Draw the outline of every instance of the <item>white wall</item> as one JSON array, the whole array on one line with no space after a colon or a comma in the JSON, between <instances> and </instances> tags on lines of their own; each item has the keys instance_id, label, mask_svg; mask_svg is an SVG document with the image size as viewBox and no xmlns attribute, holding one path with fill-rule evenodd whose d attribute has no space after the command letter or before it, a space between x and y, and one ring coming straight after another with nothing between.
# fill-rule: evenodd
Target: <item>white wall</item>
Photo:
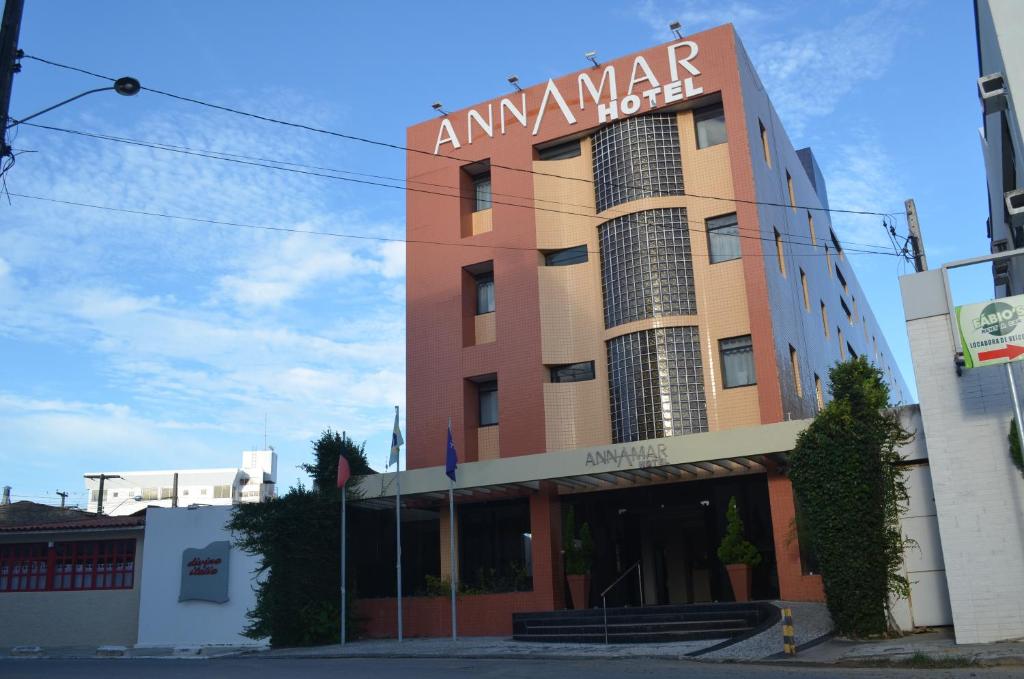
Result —
<instances>
[{"instance_id":1,"label":"white wall","mask_svg":"<svg viewBox=\"0 0 1024 679\"><path fill-rule=\"evenodd\" d=\"M187 548L204 547L213 541L233 539L225 526L232 512L231 507L199 507L171 509L149 508L147 518L137 646L228 645L255 645L263 643L242 636L241 632L247 623L246 614L255 604L254 573L259 560L233 547L229 559L229 601L221 604L198 601L178 602L180 586L182 553Z\"/></svg>"},{"instance_id":2,"label":"white wall","mask_svg":"<svg viewBox=\"0 0 1024 679\"><path fill-rule=\"evenodd\" d=\"M1010 460L1007 438L1013 405L1004 367L998 366L975 368L958 377L953 364L953 342L941 270L901 277L900 282L927 446L931 477L956 638L958 643L988 642L1024 636L1024 487L1021 476Z\"/></svg>"}]
</instances>

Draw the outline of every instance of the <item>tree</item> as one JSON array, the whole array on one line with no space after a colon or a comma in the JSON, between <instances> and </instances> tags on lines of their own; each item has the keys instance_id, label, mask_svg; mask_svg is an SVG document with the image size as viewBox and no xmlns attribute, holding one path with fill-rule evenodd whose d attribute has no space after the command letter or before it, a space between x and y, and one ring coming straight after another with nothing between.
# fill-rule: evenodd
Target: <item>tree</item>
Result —
<instances>
[{"instance_id":1,"label":"tree","mask_svg":"<svg viewBox=\"0 0 1024 679\"><path fill-rule=\"evenodd\" d=\"M246 552L260 556L260 570L266 578L257 586L256 606L248 614L250 623L243 633L251 638L268 638L273 646L309 645L336 642L339 634L340 520L340 494L336 486L338 457L344 454L354 475L374 473L367 463L363 445L356 445L348 436L327 429L317 441L312 441L315 461L300 466L312 479L314 488L308 489L300 483L282 496L264 503L240 504L235 506L229 527L235 534L236 544ZM349 486L348 499L356 499L359 495ZM348 606L350 623L352 606Z\"/></svg>"},{"instance_id":2,"label":"tree","mask_svg":"<svg viewBox=\"0 0 1024 679\"><path fill-rule=\"evenodd\" d=\"M909 501L899 451L913 436L903 428L897 412L890 406L889 391L881 371L861 357L832 367L829 374L833 399L818 415L812 424L800 435L791 456L789 473L820 565L828 606L839 633L852 636L880 635L886 631L889 595L908 596L909 584L902 574L903 542L898 519Z\"/></svg>"}]
</instances>

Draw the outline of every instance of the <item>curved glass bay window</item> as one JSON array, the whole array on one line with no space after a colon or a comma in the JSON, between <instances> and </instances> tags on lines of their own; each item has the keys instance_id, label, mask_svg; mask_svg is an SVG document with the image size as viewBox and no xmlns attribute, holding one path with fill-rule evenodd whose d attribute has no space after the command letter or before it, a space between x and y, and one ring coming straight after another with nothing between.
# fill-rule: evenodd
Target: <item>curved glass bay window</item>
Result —
<instances>
[{"instance_id":1,"label":"curved glass bay window","mask_svg":"<svg viewBox=\"0 0 1024 679\"><path fill-rule=\"evenodd\" d=\"M615 443L643 440L706 431L708 427L698 327L686 326L640 331L614 338L608 342L609 376L613 437Z\"/></svg>"},{"instance_id":2,"label":"curved glass bay window","mask_svg":"<svg viewBox=\"0 0 1024 679\"><path fill-rule=\"evenodd\" d=\"M687 315L696 313L696 304L690 242L685 208L664 208L628 214L600 225L600 247L606 328L636 320L671 315Z\"/></svg>"},{"instance_id":3,"label":"curved glass bay window","mask_svg":"<svg viewBox=\"0 0 1024 679\"><path fill-rule=\"evenodd\" d=\"M597 208L599 212L629 201L652 196L683 195L683 176L676 113L662 113L633 117L603 127L593 136L593 166Z\"/></svg>"}]
</instances>

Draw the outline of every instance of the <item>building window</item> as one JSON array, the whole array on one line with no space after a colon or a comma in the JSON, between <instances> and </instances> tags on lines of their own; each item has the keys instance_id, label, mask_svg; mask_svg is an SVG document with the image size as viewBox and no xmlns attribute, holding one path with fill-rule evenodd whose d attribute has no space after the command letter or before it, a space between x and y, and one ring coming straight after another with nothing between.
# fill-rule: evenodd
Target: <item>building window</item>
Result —
<instances>
[{"instance_id":1,"label":"building window","mask_svg":"<svg viewBox=\"0 0 1024 679\"><path fill-rule=\"evenodd\" d=\"M492 208L491 197L491 179L490 172L473 177L474 203L474 211L480 211Z\"/></svg>"},{"instance_id":2,"label":"building window","mask_svg":"<svg viewBox=\"0 0 1024 679\"><path fill-rule=\"evenodd\" d=\"M148 488L142 488L142 497L143 501L153 501L158 500L158 488L154 487Z\"/></svg>"},{"instance_id":3,"label":"building window","mask_svg":"<svg viewBox=\"0 0 1024 679\"><path fill-rule=\"evenodd\" d=\"M727 215L711 218L706 221L706 229L708 241L709 260L712 264L741 258L741 248L736 213Z\"/></svg>"},{"instance_id":4,"label":"building window","mask_svg":"<svg viewBox=\"0 0 1024 679\"><path fill-rule=\"evenodd\" d=\"M849 290L848 286L847 281L838 266L837 264L834 268L836 276L842 287L845 294L849 294Z\"/></svg>"},{"instance_id":5,"label":"building window","mask_svg":"<svg viewBox=\"0 0 1024 679\"><path fill-rule=\"evenodd\" d=\"M23 591L42 591L47 590L48 544L42 543L0 545L0 592Z\"/></svg>"},{"instance_id":6,"label":"building window","mask_svg":"<svg viewBox=\"0 0 1024 679\"><path fill-rule=\"evenodd\" d=\"M479 426L489 426L498 424L498 387L496 379L478 383L479 421Z\"/></svg>"},{"instance_id":7,"label":"building window","mask_svg":"<svg viewBox=\"0 0 1024 679\"><path fill-rule=\"evenodd\" d=\"M460 581L471 587L475 587L495 592L514 591L530 591L532 587L531 530L529 500L525 499L469 504L460 507L458 516Z\"/></svg>"},{"instance_id":8,"label":"building window","mask_svg":"<svg viewBox=\"0 0 1024 679\"><path fill-rule=\"evenodd\" d=\"M537 150L539 160L547 161L567 159L581 156L581 144L579 139L569 141L557 144Z\"/></svg>"},{"instance_id":9,"label":"building window","mask_svg":"<svg viewBox=\"0 0 1024 679\"><path fill-rule=\"evenodd\" d=\"M852 325L853 323L853 319L852 314L850 309L843 298L841 296L840 300L841 306L848 320L848 323Z\"/></svg>"},{"instance_id":10,"label":"building window","mask_svg":"<svg viewBox=\"0 0 1024 679\"><path fill-rule=\"evenodd\" d=\"M489 272L491 271L475 275L476 293L477 302L476 307L476 314L478 315L495 312L494 281L493 272Z\"/></svg>"},{"instance_id":11,"label":"building window","mask_svg":"<svg viewBox=\"0 0 1024 679\"><path fill-rule=\"evenodd\" d=\"M92 590L109 589L131 589L134 585L135 539L120 540L56 542L51 544L39 543L0 545L0 592Z\"/></svg>"},{"instance_id":12,"label":"building window","mask_svg":"<svg viewBox=\"0 0 1024 679\"><path fill-rule=\"evenodd\" d=\"M215 485L214 488L214 498L221 499L231 498L231 485Z\"/></svg>"},{"instance_id":13,"label":"building window","mask_svg":"<svg viewBox=\"0 0 1024 679\"><path fill-rule=\"evenodd\" d=\"M563 365L552 366L550 370L551 383L579 382L591 380L595 379L595 366L594 361L585 362Z\"/></svg>"},{"instance_id":14,"label":"building window","mask_svg":"<svg viewBox=\"0 0 1024 679\"><path fill-rule=\"evenodd\" d=\"M858 355L851 345L847 342L846 347L851 359L855 359L859 356ZM890 377L891 379L891 374Z\"/></svg>"},{"instance_id":15,"label":"building window","mask_svg":"<svg viewBox=\"0 0 1024 679\"><path fill-rule=\"evenodd\" d=\"M792 375L797 396L802 399L802 384L801 380L798 355L796 350L791 344L789 347L789 351Z\"/></svg>"},{"instance_id":16,"label":"building window","mask_svg":"<svg viewBox=\"0 0 1024 679\"><path fill-rule=\"evenodd\" d=\"M707 431L708 427L699 332L696 326L679 326L634 332L608 340L609 380L613 441L617 443L650 439Z\"/></svg>"},{"instance_id":17,"label":"building window","mask_svg":"<svg viewBox=\"0 0 1024 679\"><path fill-rule=\"evenodd\" d=\"M596 209L601 212L625 202L656 196L684 195L683 172L676 113L655 113L630 118L607 125L593 135L593 163Z\"/></svg>"},{"instance_id":18,"label":"building window","mask_svg":"<svg viewBox=\"0 0 1024 679\"><path fill-rule=\"evenodd\" d=\"M755 369L751 335L719 340L721 367L724 387L728 388L752 385L756 384Z\"/></svg>"},{"instance_id":19,"label":"building window","mask_svg":"<svg viewBox=\"0 0 1024 679\"><path fill-rule=\"evenodd\" d=\"M758 121L764 158L766 163L769 168L772 166L768 135L767 130L760 120Z\"/></svg>"},{"instance_id":20,"label":"building window","mask_svg":"<svg viewBox=\"0 0 1024 679\"><path fill-rule=\"evenodd\" d=\"M837 334L840 352L841 360L846 361L846 344L844 341L842 330L837 325Z\"/></svg>"},{"instance_id":21,"label":"building window","mask_svg":"<svg viewBox=\"0 0 1024 679\"><path fill-rule=\"evenodd\" d=\"M829 247L826 242L825 246L825 256L826 268L831 279L833 273L832 261Z\"/></svg>"},{"instance_id":22,"label":"building window","mask_svg":"<svg viewBox=\"0 0 1024 679\"><path fill-rule=\"evenodd\" d=\"M545 266L562 266L588 262L588 252L586 244L545 253Z\"/></svg>"},{"instance_id":23,"label":"building window","mask_svg":"<svg viewBox=\"0 0 1024 679\"><path fill-rule=\"evenodd\" d=\"M823 301L820 301L820 308L824 334L826 338L829 337L829 329L827 309Z\"/></svg>"},{"instance_id":24,"label":"building window","mask_svg":"<svg viewBox=\"0 0 1024 679\"><path fill-rule=\"evenodd\" d=\"M821 380L819 376L815 373L814 377L817 408L819 412L824 409L825 406L824 401L823 388Z\"/></svg>"},{"instance_id":25,"label":"building window","mask_svg":"<svg viewBox=\"0 0 1024 679\"><path fill-rule=\"evenodd\" d=\"M802 268L800 268L800 276L804 307L806 312L810 310L809 293L807 280L806 275Z\"/></svg>"},{"instance_id":26,"label":"building window","mask_svg":"<svg viewBox=\"0 0 1024 679\"><path fill-rule=\"evenodd\" d=\"M773 229L775 241L778 266L780 274L784 276L786 275L784 258L783 245L781 235L777 229Z\"/></svg>"},{"instance_id":27,"label":"building window","mask_svg":"<svg viewBox=\"0 0 1024 679\"><path fill-rule=\"evenodd\" d=\"M809 211L807 215L810 242L814 246L816 243L816 236L813 217Z\"/></svg>"},{"instance_id":28,"label":"building window","mask_svg":"<svg viewBox=\"0 0 1024 679\"><path fill-rule=\"evenodd\" d=\"M661 208L629 214L608 221L601 225L599 230L602 283L606 327L610 328L627 322L668 315L691 315L696 313L696 298L686 208Z\"/></svg>"},{"instance_id":29,"label":"building window","mask_svg":"<svg viewBox=\"0 0 1024 679\"><path fill-rule=\"evenodd\" d=\"M877 360L879 354L877 340L876 336L872 336L873 353Z\"/></svg>"},{"instance_id":30,"label":"building window","mask_svg":"<svg viewBox=\"0 0 1024 679\"><path fill-rule=\"evenodd\" d=\"M838 255L841 259L844 258L843 250L834 232L830 228L829 232L832 243Z\"/></svg>"},{"instance_id":31,"label":"building window","mask_svg":"<svg viewBox=\"0 0 1024 679\"><path fill-rule=\"evenodd\" d=\"M787 170L786 177L790 206L795 212L796 208L795 194L792 177Z\"/></svg>"},{"instance_id":32,"label":"building window","mask_svg":"<svg viewBox=\"0 0 1024 679\"><path fill-rule=\"evenodd\" d=\"M204 496L208 494L207 491L209 490L206 488L201 488L200 491L200 495L204 495Z\"/></svg>"},{"instance_id":33,"label":"building window","mask_svg":"<svg viewBox=\"0 0 1024 679\"><path fill-rule=\"evenodd\" d=\"M697 148L701 149L727 142L724 112L722 103L697 110L693 115L696 132Z\"/></svg>"}]
</instances>

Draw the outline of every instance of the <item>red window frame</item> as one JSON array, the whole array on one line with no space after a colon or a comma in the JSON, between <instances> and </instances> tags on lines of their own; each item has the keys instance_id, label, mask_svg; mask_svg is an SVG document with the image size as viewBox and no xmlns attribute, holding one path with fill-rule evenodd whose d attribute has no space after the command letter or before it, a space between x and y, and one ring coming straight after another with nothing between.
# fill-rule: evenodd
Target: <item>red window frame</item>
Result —
<instances>
[{"instance_id":1,"label":"red window frame","mask_svg":"<svg viewBox=\"0 0 1024 679\"><path fill-rule=\"evenodd\" d=\"M0 544L0 592L113 590L118 589L132 589L134 584L136 539L126 539L91 541L68 541L49 543L32 543Z\"/></svg>"}]
</instances>

